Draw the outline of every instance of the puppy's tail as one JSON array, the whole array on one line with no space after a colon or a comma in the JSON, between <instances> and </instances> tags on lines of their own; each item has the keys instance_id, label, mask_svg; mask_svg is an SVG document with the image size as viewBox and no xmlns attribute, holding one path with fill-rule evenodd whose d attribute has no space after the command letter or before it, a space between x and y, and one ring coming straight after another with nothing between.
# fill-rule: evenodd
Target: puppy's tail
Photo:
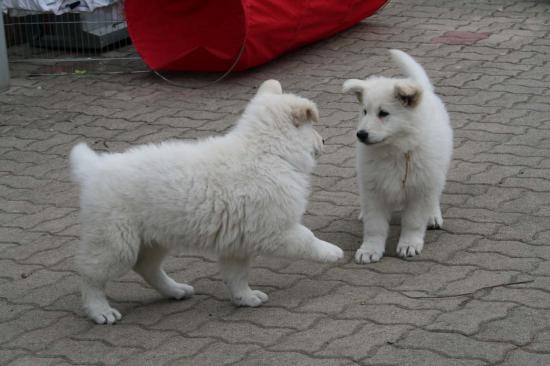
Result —
<instances>
[{"instance_id":1,"label":"puppy's tail","mask_svg":"<svg viewBox=\"0 0 550 366\"><path fill-rule=\"evenodd\" d=\"M414 60L411 56L404 52L393 48L390 52L393 60L395 64L397 64L401 71L405 76L409 77L421 85L422 88L429 91L433 91L433 87L427 74L421 65Z\"/></svg>"},{"instance_id":2,"label":"puppy's tail","mask_svg":"<svg viewBox=\"0 0 550 366\"><path fill-rule=\"evenodd\" d=\"M98 164L99 160L99 156L84 143L80 143L73 147L70 153L70 161L72 176L76 182L81 183L87 179L95 170Z\"/></svg>"}]
</instances>

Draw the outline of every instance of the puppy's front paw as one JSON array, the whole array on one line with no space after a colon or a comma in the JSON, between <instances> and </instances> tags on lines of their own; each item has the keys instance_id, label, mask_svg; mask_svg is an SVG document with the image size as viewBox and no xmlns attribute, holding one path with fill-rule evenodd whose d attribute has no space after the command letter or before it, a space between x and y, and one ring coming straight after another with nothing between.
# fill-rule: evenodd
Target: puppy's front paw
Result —
<instances>
[{"instance_id":1,"label":"puppy's front paw","mask_svg":"<svg viewBox=\"0 0 550 366\"><path fill-rule=\"evenodd\" d=\"M317 255L317 259L322 262L336 262L344 257L344 253L341 248L337 246L327 242L320 240L319 239L316 247L318 251Z\"/></svg>"},{"instance_id":2,"label":"puppy's front paw","mask_svg":"<svg viewBox=\"0 0 550 366\"><path fill-rule=\"evenodd\" d=\"M184 283L178 283L176 282L166 289L165 294L168 297L178 300L185 299L191 297L194 293L194 288L191 286Z\"/></svg>"},{"instance_id":3,"label":"puppy's front paw","mask_svg":"<svg viewBox=\"0 0 550 366\"><path fill-rule=\"evenodd\" d=\"M370 248L364 248L360 247L357 251L355 255L355 262L358 264L362 264L373 263L378 261L383 257L384 251L385 250L381 250Z\"/></svg>"},{"instance_id":4,"label":"puppy's front paw","mask_svg":"<svg viewBox=\"0 0 550 366\"><path fill-rule=\"evenodd\" d=\"M93 320L98 324L113 324L117 321L121 319L122 317L119 311L111 307L107 306L90 306L87 310L89 317Z\"/></svg>"},{"instance_id":5,"label":"puppy's front paw","mask_svg":"<svg viewBox=\"0 0 550 366\"><path fill-rule=\"evenodd\" d=\"M404 258L405 257L413 257L420 254L423 248L423 242L419 241L420 242L413 242L401 241L398 243L397 250L397 255Z\"/></svg>"},{"instance_id":6,"label":"puppy's front paw","mask_svg":"<svg viewBox=\"0 0 550 366\"><path fill-rule=\"evenodd\" d=\"M233 303L238 306L257 307L265 303L268 299L268 295L258 290L251 290L235 295L232 298Z\"/></svg>"}]
</instances>

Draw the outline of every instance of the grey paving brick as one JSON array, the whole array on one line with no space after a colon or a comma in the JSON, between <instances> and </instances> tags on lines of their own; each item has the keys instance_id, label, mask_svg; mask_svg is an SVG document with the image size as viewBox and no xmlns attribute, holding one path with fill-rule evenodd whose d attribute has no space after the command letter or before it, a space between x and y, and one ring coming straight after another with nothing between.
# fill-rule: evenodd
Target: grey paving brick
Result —
<instances>
[{"instance_id":1,"label":"grey paving brick","mask_svg":"<svg viewBox=\"0 0 550 366\"><path fill-rule=\"evenodd\" d=\"M405 338L397 342L398 345L410 347L414 349L425 349L435 351L443 354L450 358L468 359L474 361L493 362L501 360L504 356L513 346L505 343L489 342L481 342L457 333L431 332L423 330L414 330L406 335Z\"/></svg>"},{"instance_id":2,"label":"grey paving brick","mask_svg":"<svg viewBox=\"0 0 550 366\"><path fill-rule=\"evenodd\" d=\"M64 358L52 357L48 357L26 356L18 358L8 364L8 365L13 366L23 366L34 365L45 366L64 365L68 364Z\"/></svg>"},{"instance_id":3,"label":"grey paving brick","mask_svg":"<svg viewBox=\"0 0 550 366\"><path fill-rule=\"evenodd\" d=\"M297 352L292 352L286 351L282 352L278 351L268 351L261 349L260 350L254 351L248 354L245 359L238 362L239 365L249 366L262 365L271 366L286 365L315 366L319 365L322 366L329 366L350 365L350 361L339 358L329 358L312 356Z\"/></svg>"},{"instance_id":4,"label":"grey paving brick","mask_svg":"<svg viewBox=\"0 0 550 366\"><path fill-rule=\"evenodd\" d=\"M318 354L326 356L343 356L358 360L368 356L372 351L381 346L390 343L394 343L405 333L411 329L411 326L401 325L376 325L373 323L366 323L360 330L353 333L353 334L341 337L328 343Z\"/></svg>"},{"instance_id":5,"label":"grey paving brick","mask_svg":"<svg viewBox=\"0 0 550 366\"><path fill-rule=\"evenodd\" d=\"M340 339L353 333L361 324L361 320L341 320L323 319L308 329L290 335L281 339L274 345L269 348L273 350L284 351L296 351L309 353L313 353L317 351L321 351L329 342L335 339Z\"/></svg>"},{"instance_id":6,"label":"grey paving brick","mask_svg":"<svg viewBox=\"0 0 550 366\"><path fill-rule=\"evenodd\" d=\"M510 309L516 305L512 303L506 303L472 300L460 308L454 311L443 313L436 317L434 321L426 327L427 329L441 331L453 331L468 335L473 335L479 332L482 326L490 320L506 318Z\"/></svg>"},{"instance_id":7,"label":"grey paving brick","mask_svg":"<svg viewBox=\"0 0 550 366\"><path fill-rule=\"evenodd\" d=\"M230 314L222 317L222 319L235 322L240 321L247 321L265 327L277 327L290 328L298 330L303 330L308 329L323 315L313 312L304 312L301 307L299 312L291 311L281 308L269 307L267 305L263 311L255 311L258 309L239 308Z\"/></svg>"},{"instance_id":8,"label":"grey paving brick","mask_svg":"<svg viewBox=\"0 0 550 366\"><path fill-rule=\"evenodd\" d=\"M506 360L501 364L506 366L519 365L525 365L542 366L547 365L550 361L550 356L547 352L543 353L533 353L525 351L519 349L513 351L508 354Z\"/></svg>"},{"instance_id":9,"label":"grey paving brick","mask_svg":"<svg viewBox=\"0 0 550 366\"><path fill-rule=\"evenodd\" d=\"M208 338L188 338L180 335L176 335L164 340L161 344L141 352L136 353L132 356L123 360L120 364L124 366L172 364L179 363L181 364L189 362L189 358L191 358L202 351L207 352L209 348L215 341Z\"/></svg>"},{"instance_id":10,"label":"grey paving brick","mask_svg":"<svg viewBox=\"0 0 550 366\"><path fill-rule=\"evenodd\" d=\"M440 313L438 310L430 309L420 310L422 309L409 309L393 304L374 305L369 304L369 299L365 299L363 302L357 303L351 305L337 315L339 318L348 319L368 319L377 324L382 324L393 325L393 324L421 326L431 324L436 315Z\"/></svg>"},{"instance_id":11,"label":"grey paving brick","mask_svg":"<svg viewBox=\"0 0 550 366\"><path fill-rule=\"evenodd\" d=\"M487 295L483 297L483 300L512 302L529 307L540 309L546 309L550 296L546 290L538 289L515 287L501 287L493 290Z\"/></svg>"},{"instance_id":12,"label":"grey paving brick","mask_svg":"<svg viewBox=\"0 0 550 366\"><path fill-rule=\"evenodd\" d=\"M216 337L228 343L247 343L266 346L274 344L284 336L291 333L291 329L282 327L263 327L249 322L235 321L220 321L214 320L206 323L195 331L189 333L189 335L197 337Z\"/></svg>"},{"instance_id":13,"label":"grey paving brick","mask_svg":"<svg viewBox=\"0 0 550 366\"><path fill-rule=\"evenodd\" d=\"M436 350L433 351L425 349L416 349L396 347L392 345L384 345L378 349L374 356L363 359L363 363L367 365L377 365L379 364L401 366L414 366L418 365L433 366L445 365L454 366L476 366L487 365L487 363L479 360L475 360L446 357Z\"/></svg>"},{"instance_id":14,"label":"grey paving brick","mask_svg":"<svg viewBox=\"0 0 550 366\"><path fill-rule=\"evenodd\" d=\"M240 362L248 353L261 348L256 345L248 345L240 344L238 345L219 342L208 346L204 351L197 354L197 355L190 359L174 360L175 363L183 362L195 365L227 365Z\"/></svg>"},{"instance_id":15,"label":"grey paving brick","mask_svg":"<svg viewBox=\"0 0 550 366\"><path fill-rule=\"evenodd\" d=\"M67 359L72 363L82 363L101 362L107 365L115 365L141 351L139 348L124 347L113 345L97 340L73 340L69 338L65 338L52 344L48 349L40 352L39 355L51 357L59 357L60 355Z\"/></svg>"},{"instance_id":16,"label":"grey paving brick","mask_svg":"<svg viewBox=\"0 0 550 366\"><path fill-rule=\"evenodd\" d=\"M550 347L550 333L547 331L543 330L537 334L532 342L526 348L535 352L547 352L547 351Z\"/></svg>"},{"instance_id":17,"label":"grey paving brick","mask_svg":"<svg viewBox=\"0 0 550 366\"><path fill-rule=\"evenodd\" d=\"M84 331L91 327L90 323L74 315L59 316L59 318L43 327L37 327L27 331L10 341L5 343L7 348L23 348L34 351L40 351L49 349L50 344L60 339L64 339Z\"/></svg>"},{"instance_id":18,"label":"grey paving brick","mask_svg":"<svg viewBox=\"0 0 550 366\"><path fill-rule=\"evenodd\" d=\"M493 320L485 324L481 330L475 337L483 340L504 341L521 346L527 345L531 343L536 334L547 329L546 326L550 316L546 310L517 307L508 312L505 317L503 316L499 319Z\"/></svg>"}]
</instances>

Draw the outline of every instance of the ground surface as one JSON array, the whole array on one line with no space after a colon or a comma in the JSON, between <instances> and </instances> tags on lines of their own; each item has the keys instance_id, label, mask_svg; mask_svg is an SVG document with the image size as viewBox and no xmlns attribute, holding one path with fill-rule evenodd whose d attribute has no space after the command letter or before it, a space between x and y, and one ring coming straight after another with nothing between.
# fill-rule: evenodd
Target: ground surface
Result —
<instances>
[{"instance_id":1,"label":"ground surface","mask_svg":"<svg viewBox=\"0 0 550 366\"><path fill-rule=\"evenodd\" d=\"M285 56L265 66L202 90L175 88L148 74L13 78L11 89L0 97L0 364L19 365L103 364L276 365L550 365L550 64L550 3L546 1L449 1L399 0L347 32ZM86 141L99 150L119 151L131 145L173 138L191 138L222 133L230 127L262 79L278 78L286 89L315 99L323 115L320 130L328 144L315 172L311 203L304 222L320 237L346 249L346 261L336 266L268 259L259 259L252 273L252 284L270 294L270 302L259 309L237 309L229 303L213 258L182 256L170 260L166 267L177 280L190 282L198 290L194 298L180 302L164 300L133 274L111 284L108 293L125 316L117 326L96 326L82 316L71 259L78 241L78 199L67 172L67 152L76 141ZM344 79L378 73L394 74L388 61L387 48L406 49L424 64L450 111L455 129L455 157L443 199L445 229L428 233L423 255L408 261L386 256L379 264L360 266L353 263L352 256L362 240L354 168L354 98L339 93ZM504 285L526 279L533 282L517 285Z\"/></svg>"}]
</instances>

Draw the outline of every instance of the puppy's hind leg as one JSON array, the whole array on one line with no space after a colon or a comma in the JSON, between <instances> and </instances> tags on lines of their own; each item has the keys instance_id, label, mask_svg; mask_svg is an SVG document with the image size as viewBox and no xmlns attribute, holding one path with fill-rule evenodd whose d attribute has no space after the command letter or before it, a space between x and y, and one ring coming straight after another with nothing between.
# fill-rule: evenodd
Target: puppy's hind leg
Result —
<instances>
[{"instance_id":1,"label":"puppy's hind leg","mask_svg":"<svg viewBox=\"0 0 550 366\"><path fill-rule=\"evenodd\" d=\"M168 252L166 249L156 245L142 245L140 249L136 265L134 266L134 270L143 277L145 281L160 293L166 297L173 298L178 300L190 297L194 294L194 288L191 286L184 283L179 283L168 276L162 268L162 264Z\"/></svg>"},{"instance_id":2,"label":"puppy's hind leg","mask_svg":"<svg viewBox=\"0 0 550 366\"><path fill-rule=\"evenodd\" d=\"M429 216L432 212L432 207L429 201L424 198L417 198L408 202L403 212L401 224L401 233L397 248L397 254L401 257L412 257L421 253L424 245L424 238L426 230L426 225Z\"/></svg>"},{"instance_id":3,"label":"puppy's hind leg","mask_svg":"<svg viewBox=\"0 0 550 366\"><path fill-rule=\"evenodd\" d=\"M81 290L83 306L88 316L98 324L112 324L121 319L121 313L116 309L111 307L105 295L105 288L107 281L121 276L130 270L134 264L137 257L136 247L140 246L137 241L129 245L126 240L132 237L131 233L117 233L117 228L108 231L107 236L91 231L84 234L78 252L75 257L76 268L81 277Z\"/></svg>"},{"instance_id":4,"label":"puppy's hind leg","mask_svg":"<svg viewBox=\"0 0 550 366\"><path fill-rule=\"evenodd\" d=\"M232 301L236 306L242 306L257 307L268 300L268 296L264 293L260 291L250 289L248 282L248 277L250 265L250 257L222 256L219 261L220 263L220 270L224 281L230 292Z\"/></svg>"},{"instance_id":5,"label":"puppy's hind leg","mask_svg":"<svg viewBox=\"0 0 550 366\"><path fill-rule=\"evenodd\" d=\"M443 220L441 212L439 199L434 199L434 201L432 204L432 212L429 217L428 220L427 228L430 230L434 230L441 229L443 225Z\"/></svg>"}]
</instances>

